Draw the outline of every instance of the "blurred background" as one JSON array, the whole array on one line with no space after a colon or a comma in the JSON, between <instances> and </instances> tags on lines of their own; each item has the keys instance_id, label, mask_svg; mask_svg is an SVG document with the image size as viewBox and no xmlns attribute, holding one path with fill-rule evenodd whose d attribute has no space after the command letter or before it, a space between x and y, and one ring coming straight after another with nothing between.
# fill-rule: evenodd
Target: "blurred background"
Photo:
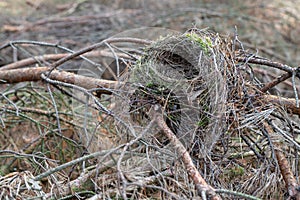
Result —
<instances>
[{"instance_id":1,"label":"blurred background","mask_svg":"<svg viewBox=\"0 0 300 200\"><path fill-rule=\"evenodd\" d=\"M165 0L158 1L154 0L81 0L74 1L68 0L54 0L50 1L42 0L16 0L12 1L0 1L0 45L8 41L22 39L56 42L74 50L102 40L125 30L142 27L162 27L184 32L193 27L202 28L209 28L223 35L235 35L235 28L239 37L246 49L250 49L262 56L293 66L298 66L300 57L298 56L300 39L298 36L300 32L300 28L297 24L300 16L298 11L300 6L295 0L267 0L263 1L255 0Z\"/></svg>"}]
</instances>

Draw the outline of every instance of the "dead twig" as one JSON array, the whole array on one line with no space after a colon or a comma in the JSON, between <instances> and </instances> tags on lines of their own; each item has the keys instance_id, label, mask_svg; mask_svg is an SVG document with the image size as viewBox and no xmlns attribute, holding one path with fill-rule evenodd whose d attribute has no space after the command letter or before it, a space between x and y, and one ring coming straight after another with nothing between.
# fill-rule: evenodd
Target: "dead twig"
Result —
<instances>
[{"instance_id":1,"label":"dead twig","mask_svg":"<svg viewBox=\"0 0 300 200\"><path fill-rule=\"evenodd\" d=\"M286 80L292 76L292 74L288 72L288 73L283 74L279 77L278 77L274 80L271 82L267 84L262 88L260 90L265 93L266 92L270 89L277 85L278 84Z\"/></svg>"},{"instance_id":2,"label":"dead twig","mask_svg":"<svg viewBox=\"0 0 300 200\"><path fill-rule=\"evenodd\" d=\"M248 56L242 56L240 57L236 57L235 60L239 62L245 62L255 64L263 65L275 68L282 70L286 72L292 73L295 69L295 68L289 66L278 62L272 61L262 58L261 58L254 56L246 57Z\"/></svg>"},{"instance_id":3,"label":"dead twig","mask_svg":"<svg viewBox=\"0 0 300 200\"><path fill-rule=\"evenodd\" d=\"M56 61L54 60L58 60L70 55L70 53L63 53L61 54L48 54L36 56L29 58L24 59L19 61L8 64L1 67L0 66L0 71L7 70L15 69L20 68L26 67L32 65L36 63L43 62L51 60ZM99 50L101 51L95 51L84 54L85 57L101 57L99 56L108 57L112 57L113 59L113 54L110 52L103 50ZM124 53L118 53L118 56L123 58L130 59L131 57Z\"/></svg>"},{"instance_id":4,"label":"dead twig","mask_svg":"<svg viewBox=\"0 0 300 200\"><path fill-rule=\"evenodd\" d=\"M57 67L62 64L69 60L81 55L87 52L89 52L95 49L100 47L106 43L120 43L125 42L142 44L147 45L151 44L151 41L135 38L112 38L104 40L102 42L89 46L71 54L71 55L65 57L57 61L51 65L51 70L50 68L49 74Z\"/></svg>"},{"instance_id":5,"label":"dead twig","mask_svg":"<svg viewBox=\"0 0 300 200\"><path fill-rule=\"evenodd\" d=\"M54 173L62 170L66 168L74 165L89 159L95 158L101 156L102 156L101 159L105 159L105 158L118 150L124 146L125 145L121 145L119 146L109 150L101 151L97 152L81 157L80 157L69 162L63 164L55 168L52 168L45 172L38 175L34 178L34 180L39 181L44 178Z\"/></svg>"}]
</instances>

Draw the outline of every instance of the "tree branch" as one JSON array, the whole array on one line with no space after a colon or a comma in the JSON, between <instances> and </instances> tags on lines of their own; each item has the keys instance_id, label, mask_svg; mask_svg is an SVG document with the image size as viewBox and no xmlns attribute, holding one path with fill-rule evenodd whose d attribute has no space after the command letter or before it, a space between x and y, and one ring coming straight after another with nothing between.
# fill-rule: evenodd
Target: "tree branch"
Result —
<instances>
[{"instance_id":1,"label":"tree branch","mask_svg":"<svg viewBox=\"0 0 300 200\"><path fill-rule=\"evenodd\" d=\"M76 85L82 87L86 89L103 88L98 90L97 93L107 94L111 94L111 93L108 88L114 88L118 82L88 77L84 76L75 74L73 73L63 71L53 70L50 76L51 79L67 83ZM30 81L38 81L42 80L41 75L43 73L47 73L50 68L48 67L35 67L33 68L28 68L8 70L0 71L0 84L12 83L16 83Z\"/></svg>"},{"instance_id":2,"label":"tree branch","mask_svg":"<svg viewBox=\"0 0 300 200\"><path fill-rule=\"evenodd\" d=\"M29 66L39 62L42 62L52 60L58 60L70 55L72 54L70 53L63 53L61 54L48 54L36 56L28 58L11 63L0 67L0 71L7 70L15 69ZM111 52L103 50L99 50L101 51L97 51L89 52L84 54L84 57L109 57L114 58L113 54ZM118 57L127 58L125 59L130 59L131 57L124 53L118 53ZM78 57L75 58L78 59Z\"/></svg>"},{"instance_id":3,"label":"tree branch","mask_svg":"<svg viewBox=\"0 0 300 200\"><path fill-rule=\"evenodd\" d=\"M203 193L211 195L211 199L216 200L220 200L221 198L220 196L215 193L215 189L213 187L206 183L206 182L200 174L196 167L195 166L187 150L175 135L170 129L166 123L163 117L162 112L158 111L162 108L158 105L155 105L150 113L156 121L158 125L163 131L163 133L167 136L170 141L170 143L175 146L174 147L175 151L180 155L183 162L186 168L188 174L193 181L196 186L198 192L201 194Z\"/></svg>"},{"instance_id":4,"label":"tree branch","mask_svg":"<svg viewBox=\"0 0 300 200\"><path fill-rule=\"evenodd\" d=\"M283 106L289 111L294 114L300 115L300 108L297 107L296 100L293 98L286 98L273 95L261 95L263 96L258 97L263 99L263 101L270 103L279 105Z\"/></svg>"}]
</instances>

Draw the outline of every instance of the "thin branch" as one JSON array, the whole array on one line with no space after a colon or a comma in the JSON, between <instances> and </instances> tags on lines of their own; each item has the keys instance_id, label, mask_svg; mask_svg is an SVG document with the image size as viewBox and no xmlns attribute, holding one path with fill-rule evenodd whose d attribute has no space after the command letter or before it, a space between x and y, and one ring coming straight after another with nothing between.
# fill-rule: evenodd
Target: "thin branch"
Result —
<instances>
[{"instance_id":1,"label":"thin branch","mask_svg":"<svg viewBox=\"0 0 300 200\"><path fill-rule=\"evenodd\" d=\"M253 69L254 72L258 74L261 74L263 76L267 76L275 80L275 79L279 78L277 74L276 76L276 74L271 72L273 70L264 69L256 67L256 68ZM291 82L287 81L282 81L284 82L280 82L288 87L292 88L293 86ZM296 87L299 89L299 86ZM281 75L284 76L284 75L285 74ZM287 73L289 73L288 71Z\"/></svg>"},{"instance_id":2,"label":"thin branch","mask_svg":"<svg viewBox=\"0 0 300 200\"><path fill-rule=\"evenodd\" d=\"M69 162L63 164L57 167L49 169L49 170L41 174L37 175L34 179L36 181L38 181L58 171L60 171L66 168L79 163L86 160L101 156L106 157L112 153L123 147L124 146L123 144L119 146L109 150L101 151L90 154L73 160Z\"/></svg>"},{"instance_id":3,"label":"thin branch","mask_svg":"<svg viewBox=\"0 0 300 200\"><path fill-rule=\"evenodd\" d=\"M267 84L262 88L260 90L265 93L267 91L275 86L280 83L286 80L292 76L292 75L293 74L288 72L284 74L279 77L278 77L274 80L271 82Z\"/></svg>"},{"instance_id":4,"label":"thin branch","mask_svg":"<svg viewBox=\"0 0 300 200\"><path fill-rule=\"evenodd\" d=\"M50 84L47 84L47 89L49 93L51 99L55 112L56 119L57 123L57 127L58 127L59 134L62 134L60 121L59 112L57 108L56 102L50 87Z\"/></svg>"},{"instance_id":5,"label":"thin branch","mask_svg":"<svg viewBox=\"0 0 300 200\"><path fill-rule=\"evenodd\" d=\"M297 107L296 100L293 98L287 98L281 97L274 95L263 95L258 97L262 99L262 100L268 103L270 103L280 105L285 107L290 112L297 115L300 115L300 108Z\"/></svg>"},{"instance_id":6,"label":"thin branch","mask_svg":"<svg viewBox=\"0 0 300 200\"><path fill-rule=\"evenodd\" d=\"M46 75L42 74L41 75L42 79L45 81L54 85L64 86L66 87L73 88L84 93L87 97L91 97L95 104L103 111L109 115L113 115L112 111L111 111L104 107L92 93L88 91L84 88L77 85L67 83L51 79L46 77Z\"/></svg>"},{"instance_id":7,"label":"thin branch","mask_svg":"<svg viewBox=\"0 0 300 200\"><path fill-rule=\"evenodd\" d=\"M20 68L26 67L34 64L51 60L58 60L70 55L72 54L68 53L62 53L60 54L48 54L36 56L28 58L11 63L0 67L0 71L7 70L15 69ZM105 50L101 50L99 51L95 51L84 54L85 57L99 57L103 56L104 57L114 57L112 53ZM120 57L127 59L131 59L132 58L128 55L124 53L117 53L119 58Z\"/></svg>"},{"instance_id":8,"label":"thin branch","mask_svg":"<svg viewBox=\"0 0 300 200\"><path fill-rule=\"evenodd\" d=\"M239 57L236 57L235 60L239 62L245 62L255 64L263 65L275 68L282 70L286 72L292 73L293 72L295 68L289 66L281 63L272 61L265 59L253 56L254 57L250 57L243 56Z\"/></svg>"},{"instance_id":9,"label":"thin branch","mask_svg":"<svg viewBox=\"0 0 300 200\"><path fill-rule=\"evenodd\" d=\"M276 144L277 147L274 149L275 151L276 158L283 178L285 182L286 186L289 196L293 198L293 199L300 200L300 193L297 188L299 187L291 169L290 165L287 159L283 153L279 144ZM269 124L265 122L264 125L264 126L266 130L269 135L273 135L275 134L272 128Z\"/></svg>"},{"instance_id":10,"label":"thin branch","mask_svg":"<svg viewBox=\"0 0 300 200\"><path fill-rule=\"evenodd\" d=\"M218 193L223 193L232 195L241 197L246 199L255 200L260 200L262 199L253 196L238 192L229 190L221 189L216 189L215 192Z\"/></svg>"},{"instance_id":11,"label":"thin branch","mask_svg":"<svg viewBox=\"0 0 300 200\"><path fill-rule=\"evenodd\" d=\"M84 187L84 184L91 179L96 176L97 172L99 174L101 174L109 169L114 167L116 165L116 161L114 161L118 159L113 159L108 161L104 163L103 162L108 155L107 155L98 160L99 166L101 163L102 167L97 167L88 172L84 173L84 171L80 176L73 180L67 183L60 188L59 189L55 188L54 190L49 193L48 193L45 195L46 199L50 198L54 194L62 196L65 196L72 193L72 190L75 189L79 188ZM132 154L128 154L123 157L123 161L128 159L131 158Z\"/></svg>"},{"instance_id":12,"label":"thin branch","mask_svg":"<svg viewBox=\"0 0 300 200\"><path fill-rule=\"evenodd\" d=\"M147 45L151 44L151 42L150 41L136 38L128 38L124 37L126 38L112 38L104 40L102 42L89 46L71 54L71 55L65 57L59 60L51 65L51 69L49 72L49 76L51 73L55 68L71 59L72 59L87 52L89 52L95 49L100 47L105 43L118 43L122 42L137 43Z\"/></svg>"},{"instance_id":13,"label":"thin branch","mask_svg":"<svg viewBox=\"0 0 300 200\"><path fill-rule=\"evenodd\" d=\"M4 155L0 155L0 158L7 157L9 153L10 154L12 154L15 156L14 157L21 158L32 158L34 157L40 159L47 160L53 162L57 162L55 163L59 162L59 161L45 157L33 154L20 153L15 151L9 150L0 150L0 154L6 154ZM12 155L8 157L13 157Z\"/></svg>"},{"instance_id":14,"label":"thin branch","mask_svg":"<svg viewBox=\"0 0 300 200\"><path fill-rule=\"evenodd\" d=\"M295 97L296 103L296 107L299 108L299 101L298 94L295 81L295 77L297 72L296 71L295 69L292 74L292 80L293 90Z\"/></svg>"}]
</instances>

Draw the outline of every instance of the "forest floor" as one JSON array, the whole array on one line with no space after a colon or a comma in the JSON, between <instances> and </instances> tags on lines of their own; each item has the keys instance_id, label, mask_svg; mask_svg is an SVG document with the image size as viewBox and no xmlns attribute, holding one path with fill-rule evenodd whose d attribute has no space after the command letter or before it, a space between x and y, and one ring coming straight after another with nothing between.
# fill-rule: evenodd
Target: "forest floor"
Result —
<instances>
[{"instance_id":1,"label":"forest floor","mask_svg":"<svg viewBox=\"0 0 300 200\"><path fill-rule=\"evenodd\" d=\"M269 0L265 1L253 0L240 1L188 0L160 1L124 0L55 0L51 1L41 0L25 0L0 1L0 47L11 42L11 48L0 49L0 67L30 57L39 55L61 53L61 51L51 48L56 45L74 51L95 44L112 37L137 37L143 39L158 39L160 35L152 35L151 31L158 30L165 34L175 32L185 33L193 28L211 30L223 37L237 37L246 51L262 57L294 67L298 67L300 62L300 40L299 13L300 5L291 0L285 1ZM46 90L56 91L54 87L47 87L42 83L0 84L0 93L3 97L0 102L0 184L10 184L14 180L3 179L9 175L15 177L14 173L23 172L28 176L37 175L42 172L86 155L87 147L80 143L79 125L69 111L75 107L63 93L55 93L57 103L51 111L53 97ZM65 198L75 199L81 195L86 198L94 195L103 188L108 191L102 194L101 198L124 198L121 188L119 197L113 189L118 186L119 174L110 173L105 167L101 166L96 173L102 174L103 183L98 183L96 189L93 181L87 181L83 191L78 192L73 190L54 191L57 187L54 180L67 181L77 180L83 169L92 170L96 161L92 160L85 163L76 164L69 166L50 181L44 177L41 181L47 189L41 193L34 193L41 196L48 194L53 198ZM248 177L243 170L248 170L246 162L255 162L256 157L251 154L248 158L236 159L234 165L229 161L220 164L225 166L222 181L228 181L232 187L227 189L243 192L262 198L278 198L283 199L286 194L282 178L279 188L283 189L277 192L270 189L270 194L266 194L266 188L278 188L268 186L264 187L254 179L246 184L248 188L240 182ZM164 197L168 199L180 197L175 195L181 183L179 178L172 190L153 186L131 193L132 198L146 198L150 196L158 199ZM258 73L261 80L267 82L280 75L280 70L263 67L252 69ZM280 85L272 92L287 98L293 98L295 94L292 81ZM111 148L110 141L100 141L104 144L100 147L93 147L93 152ZM298 180L299 167L297 158L291 167ZM55 118L57 109L61 115L61 127L57 127L57 122ZM101 126L101 134L109 134L108 123ZM28 111L17 113L16 107L28 108ZM105 121L107 115L99 115L96 121ZM28 44L22 47L14 48L14 45L23 42ZM0 187L0 196L4 197L6 188ZM267 184L275 184L276 180L269 177ZM33 47L30 46L34 40L42 42ZM181 196L188 197L190 192L186 189ZM61 128L62 135L51 134ZM45 160L30 155L47 156ZM255 184L260 185L261 192L255 189ZM168 185L168 181L173 182L167 178L162 185ZM126 179L131 180L129 169ZM26 195L30 197L35 196L29 191ZM205 171L204 167L199 166L199 170ZM259 168L250 168L259 172ZM260 177L266 171L261 170ZM295 85L300 85L297 79ZM79 66L85 65L80 62ZM277 170L272 168L272 172Z\"/></svg>"}]
</instances>

